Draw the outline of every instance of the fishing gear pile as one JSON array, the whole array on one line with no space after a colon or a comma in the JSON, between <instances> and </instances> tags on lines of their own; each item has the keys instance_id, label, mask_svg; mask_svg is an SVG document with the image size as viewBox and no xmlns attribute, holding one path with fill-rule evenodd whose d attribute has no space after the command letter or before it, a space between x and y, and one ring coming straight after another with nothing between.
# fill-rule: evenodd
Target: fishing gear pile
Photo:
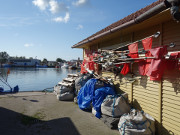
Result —
<instances>
[{"instance_id":1,"label":"fishing gear pile","mask_svg":"<svg viewBox=\"0 0 180 135\"><path fill-rule=\"evenodd\" d=\"M92 71L96 71L92 64L94 61L94 67L96 67L95 63L96 64L101 65L103 71L110 71L114 73L116 77L119 74L126 75L131 72L131 65L134 63L138 63L138 67L139 73L140 75L145 76L146 75L150 77L150 80L159 80L161 79L164 72L164 70L180 69L180 52L174 52L170 54L168 52L168 48L172 48L176 45L172 43L168 45L163 45L158 47L152 48L153 38L157 38L160 34L160 32L158 32L153 35L141 40L119 47L115 49L109 50L102 50L100 49L96 52L89 54L87 54L88 57L84 60L82 64L84 69L82 69L82 71L86 68ZM125 48L129 48L126 51ZM139 47L142 46L143 48Z\"/></svg>"}]
</instances>

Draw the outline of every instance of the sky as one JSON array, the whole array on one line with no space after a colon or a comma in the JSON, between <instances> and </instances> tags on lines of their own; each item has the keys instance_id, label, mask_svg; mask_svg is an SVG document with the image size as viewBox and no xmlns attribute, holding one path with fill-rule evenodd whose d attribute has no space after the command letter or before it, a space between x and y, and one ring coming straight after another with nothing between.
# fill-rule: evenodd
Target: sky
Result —
<instances>
[{"instance_id":1,"label":"sky","mask_svg":"<svg viewBox=\"0 0 180 135\"><path fill-rule=\"evenodd\" d=\"M82 53L82 49L73 49L70 47L79 42L111 24L142 8L156 1L157 0L137 0L139 1L131 0L0 0L0 52L5 51L11 56L24 56L27 58L31 57L41 59L45 58L50 61L55 61L58 57L66 60L77 59L79 56L82 60L83 55Z\"/></svg>"}]
</instances>

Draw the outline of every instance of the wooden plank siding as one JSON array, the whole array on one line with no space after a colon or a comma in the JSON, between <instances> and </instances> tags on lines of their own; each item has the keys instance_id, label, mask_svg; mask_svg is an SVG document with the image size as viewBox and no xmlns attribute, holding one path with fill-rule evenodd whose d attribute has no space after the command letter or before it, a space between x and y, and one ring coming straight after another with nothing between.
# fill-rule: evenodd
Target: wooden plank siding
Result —
<instances>
[{"instance_id":1,"label":"wooden plank siding","mask_svg":"<svg viewBox=\"0 0 180 135\"><path fill-rule=\"evenodd\" d=\"M172 134L178 135L180 132L180 80L180 73L178 70L174 70L172 71L166 71L163 78L162 91L163 91L162 98L162 128L164 128L164 130L162 131L166 132L164 134L166 134L169 132L174 133ZM166 130L166 131L167 132L163 131Z\"/></svg>"},{"instance_id":2,"label":"wooden plank siding","mask_svg":"<svg viewBox=\"0 0 180 135\"><path fill-rule=\"evenodd\" d=\"M172 42L176 44L176 47L172 48L168 48L168 51L179 51L180 49L180 30L179 32L180 28L180 24L175 22L176 21L169 21L165 23L163 23L163 34L162 32L163 36L163 44L166 45L172 43Z\"/></svg>"},{"instance_id":3,"label":"wooden plank siding","mask_svg":"<svg viewBox=\"0 0 180 135\"><path fill-rule=\"evenodd\" d=\"M137 80L133 83L133 106L138 109L147 112L149 114L159 122L159 85L160 85L158 81L150 81L150 78L146 76L140 76L138 70L138 64L133 64L133 73L137 76L142 78ZM156 128L158 128L158 125L156 125Z\"/></svg>"},{"instance_id":4,"label":"wooden plank siding","mask_svg":"<svg viewBox=\"0 0 180 135\"><path fill-rule=\"evenodd\" d=\"M178 135L180 134L180 71L176 70L172 70L174 71L166 71L164 74L162 84L162 133L163 135L167 134L171 134ZM163 24L163 44L166 45L172 43L172 42L176 44L177 45L173 48L168 48L168 51L180 51L180 33L179 28L180 30L180 24L179 24L174 21L169 21Z\"/></svg>"},{"instance_id":5,"label":"wooden plank siding","mask_svg":"<svg viewBox=\"0 0 180 135\"><path fill-rule=\"evenodd\" d=\"M113 73L106 72L102 72L102 76L112 78L117 89L118 86L119 93L124 92L128 93L128 98L135 108L142 110L154 117L156 120L156 127L158 127L158 134L164 135L169 134L180 135L180 70L170 71L165 71L163 76L162 81L150 81L149 77L139 75L138 66L139 64L135 63L131 66L133 67L132 71L136 77L140 77L140 79L137 79L134 83L130 83L118 78L115 79L115 77ZM177 23L171 19L170 21L160 23L155 25L151 27L145 28L138 31L133 31L131 33L124 35L119 35L119 39L117 36L110 41L105 41L98 44L99 48L110 48L111 45L113 45L113 49L115 44L119 44L123 45L131 41L136 41L142 39L159 31L161 32L160 37L153 39L153 48L163 45L168 45L173 42L177 46L173 48L168 48L168 51L180 51L180 23ZM137 48L142 48L141 42Z\"/></svg>"},{"instance_id":6,"label":"wooden plank siding","mask_svg":"<svg viewBox=\"0 0 180 135\"><path fill-rule=\"evenodd\" d=\"M154 26L153 27L144 29L136 32L134 32L134 39L133 40L135 41L140 40L144 38L154 34L159 31L160 33L161 31L160 24ZM153 38L153 42L152 46L153 48L159 46L160 46L159 43L160 38L159 37L157 38ZM142 44L143 43L139 42L138 48L143 48Z\"/></svg>"}]
</instances>

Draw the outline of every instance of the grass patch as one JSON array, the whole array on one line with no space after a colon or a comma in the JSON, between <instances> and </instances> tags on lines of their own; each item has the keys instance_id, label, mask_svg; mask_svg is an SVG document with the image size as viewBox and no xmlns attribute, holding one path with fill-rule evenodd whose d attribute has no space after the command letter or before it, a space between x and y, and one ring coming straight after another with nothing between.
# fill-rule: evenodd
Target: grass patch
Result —
<instances>
[{"instance_id":1,"label":"grass patch","mask_svg":"<svg viewBox=\"0 0 180 135\"><path fill-rule=\"evenodd\" d=\"M46 117L45 116L42 112L38 112L34 114L33 117L37 119L42 120L42 119Z\"/></svg>"},{"instance_id":2,"label":"grass patch","mask_svg":"<svg viewBox=\"0 0 180 135\"><path fill-rule=\"evenodd\" d=\"M21 117L21 123L25 125L30 125L40 122L42 122L42 120L45 116L42 112L38 112L36 113L32 116L28 116L23 114Z\"/></svg>"}]
</instances>

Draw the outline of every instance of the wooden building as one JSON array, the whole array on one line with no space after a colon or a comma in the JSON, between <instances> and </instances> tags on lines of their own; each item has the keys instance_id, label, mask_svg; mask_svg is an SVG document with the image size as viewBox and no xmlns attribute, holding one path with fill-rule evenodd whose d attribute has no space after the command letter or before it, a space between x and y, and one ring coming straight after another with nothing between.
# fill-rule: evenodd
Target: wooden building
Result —
<instances>
[{"instance_id":1,"label":"wooden building","mask_svg":"<svg viewBox=\"0 0 180 135\"><path fill-rule=\"evenodd\" d=\"M85 59L87 51L97 51L97 49L113 49L133 42L139 40L143 39L159 31L160 33L159 38L153 38L152 48L173 43L176 45L174 48L168 48L168 52L180 51L180 23L178 23L179 18L175 15L175 19L171 12L172 8L172 5L175 5L179 10L180 0L158 0L150 5L120 20L112 24L98 32L78 43L72 46L72 48L81 48L84 50L83 53ZM150 78L147 76L141 76L138 71L138 64L134 63L131 67L132 67L132 71L138 79L134 82L126 82L124 83L118 79L114 79L114 74L110 72L105 72L99 73L103 76L109 76L114 80L114 84L119 87L121 91L128 93L129 100L135 108L142 110L148 113L156 119L156 128L158 134L171 134L180 135L180 69L175 69L170 71L166 69L161 80L159 81L150 81ZM140 45L137 47L142 48L142 46ZM179 15L179 11L177 11L178 16Z\"/></svg>"}]
</instances>

